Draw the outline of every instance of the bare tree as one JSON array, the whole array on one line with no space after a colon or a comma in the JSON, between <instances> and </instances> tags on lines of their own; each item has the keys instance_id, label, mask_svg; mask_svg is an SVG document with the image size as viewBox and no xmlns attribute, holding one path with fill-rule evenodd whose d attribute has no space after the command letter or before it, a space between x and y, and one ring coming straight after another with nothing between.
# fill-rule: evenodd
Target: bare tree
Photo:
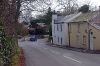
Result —
<instances>
[{"instance_id":1,"label":"bare tree","mask_svg":"<svg viewBox=\"0 0 100 66\"><path fill-rule=\"evenodd\" d=\"M34 12L35 15L37 12L38 14L43 14L44 13L47 12L48 8L51 7L53 0L25 0L21 3L21 9L20 8L21 16L24 18L25 18L24 20L27 20L30 18L26 19L26 15L25 14L27 14L27 15L30 16L31 19L31 17L30 14L32 14ZM30 13L30 14L29 14ZM29 15L28 14L29 14Z\"/></svg>"},{"instance_id":2,"label":"bare tree","mask_svg":"<svg viewBox=\"0 0 100 66\"><path fill-rule=\"evenodd\" d=\"M85 2L85 4L89 5L89 10L92 11L96 11L97 10L97 6L95 5L93 4L95 3L93 3L89 0Z\"/></svg>"},{"instance_id":3,"label":"bare tree","mask_svg":"<svg viewBox=\"0 0 100 66\"><path fill-rule=\"evenodd\" d=\"M2 48L1 46L2 50L1 52L0 50L0 60L2 57L3 61L2 59L3 65L8 66L6 65L11 66L11 61L12 63L11 59L13 54L14 55L16 52L16 48L18 47L17 44L17 38L16 40L17 36L16 29L17 25L16 27L17 12L16 7L17 5L16 0L1 0L0 3L0 22L1 24L0 25L2 28L2 34L3 32L2 37L3 35L2 40L0 39L2 42L1 41L2 45ZM9 44L11 43L9 42L12 42L12 39L14 43ZM6 40L7 42L10 38L10 41L6 43ZM1 25L2 23L2 26Z\"/></svg>"},{"instance_id":4,"label":"bare tree","mask_svg":"<svg viewBox=\"0 0 100 66\"><path fill-rule=\"evenodd\" d=\"M62 7L59 9L63 9L63 10L66 14L70 14L76 12L76 11L78 7L77 0L58 0L56 1L60 4L57 5Z\"/></svg>"}]
</instances>

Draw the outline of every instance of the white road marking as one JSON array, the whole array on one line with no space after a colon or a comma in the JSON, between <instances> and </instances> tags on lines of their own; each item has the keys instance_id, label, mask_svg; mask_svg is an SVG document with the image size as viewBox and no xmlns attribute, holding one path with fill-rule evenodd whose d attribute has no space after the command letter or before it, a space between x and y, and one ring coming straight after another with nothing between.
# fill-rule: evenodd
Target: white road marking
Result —
<instances>
[{"instance_id":1,"label":"white road marking","mask_svg":"<svg viewBox=\"0 0 100 66\"><path fill-rule=\"evenodd\" d=\"M70 57L63 55L65 58L69 59L78 63L83 63L79 61Z\"/></svg>"}]
</instances>

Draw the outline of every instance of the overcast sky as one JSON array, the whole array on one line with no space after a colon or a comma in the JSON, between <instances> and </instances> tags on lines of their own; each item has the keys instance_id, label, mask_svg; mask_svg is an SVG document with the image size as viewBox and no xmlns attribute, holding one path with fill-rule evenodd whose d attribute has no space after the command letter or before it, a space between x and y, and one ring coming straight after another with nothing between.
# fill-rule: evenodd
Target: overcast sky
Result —
<instances>
[{"instance_id":1,"label":"overcast sky","mask_svg":"<svg viewBox=\"0 0 100 66\"><path fill-rule=\"evenodd\" d=\"M98 10L98 6L100 6L100 0L76 0L79 2L77 2L79 5L80 8L81 6L90 2L90 3L93 7L96 6ZM51 8L57 10L61 7L59 5L59 7L55 9L55 6L57 6L57 4L56 0L51 0L53 1L52 4ZM37 17L35 16L43 13L38 12L34 12L33 10L32 15L33 17Z\"/></svg>"},{"instance_id":2,"label":"overcast sky","mask_svg":"<svg viewBox=\"0 0 100 66\"><path fill-rule=\"evenodd\" d=\"M100 6L100 0L79 0L77 1L81 4L85 4L87 2L91 2L91 4L98 6Z\"/></svg>"},{"instance_id":3,"label":"overcast sky","mask_svg":"<svg viewBox=\"0 0 100 66\"><path fill-rule=\"evenodd\" d=\"M81 6L90 2L90 3L94 7L94 6L97 6L97 7L100 6L100 0L77 0L80 8ZM57 5L56 0L53 0L53 5L51 6L54 10L56 5ZM37 13L34 12L32 13L33 15L37 15ZM58 10L60 8L60 6L58 8L55 9ZM97 8L98 9L98 8ZM39 13L38 13L39 14Z\"/></svg>"}]
</instances>

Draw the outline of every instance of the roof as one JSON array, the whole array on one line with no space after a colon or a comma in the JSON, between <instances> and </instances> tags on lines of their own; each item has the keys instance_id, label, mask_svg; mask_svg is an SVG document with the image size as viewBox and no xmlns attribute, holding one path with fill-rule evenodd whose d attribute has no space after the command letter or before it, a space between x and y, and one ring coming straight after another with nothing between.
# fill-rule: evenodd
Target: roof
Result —
<instances>
[{"instance_id":1,"label":"roof","mask_svg":"<svg viewBox=\"0 0 100 66\"><path fill-rule=\"evenodd\" d=\"M66 22L74 16L78 14L70 14L72 15L67 15L61 20L59 21L62 22Z\"/></svg>"},{"instance_id":2,"label":"roof","mask_svg":"<svg viewBox=\"0 0 100 66\"><path fill-rule=\"evenodd\" d=\"M72 14L64 16L59 16L57 17L58 23L60 23L64 22L66 22L64 23L69 22L81 14L82 13L75 13L77 14Z\"/></svg>"},{"instance_id":3,"label":"roof","mask_svg":"<svg viewBox=\"0 0 100 66\"><path fill-rule=\"evenodd\" d=\"M99 26L100 28L100 23L93 23Z\"/></svg>"},{"instance_id":4,"label":"roof","mask_svg":"<svg viewBox=\"0 0 100 66\"><path fill-rule=\"evenodd\" d=\"M85 21L85 22L90 20L97 16L98 12L97 11L93 11L95 12L83 13L79 16L72 20L72 22L81 22Z\"/></svg>"},{"instance_id":5,"label":"roof","mask_svg":"<svg viewBox=\"0 0 100 66\"><path fill-rule=\"evenodd\" d=\"M92 23L88 23L97 29L100 30L100 24L98 23L99 24Z\"/></svg>"}]
</instances>

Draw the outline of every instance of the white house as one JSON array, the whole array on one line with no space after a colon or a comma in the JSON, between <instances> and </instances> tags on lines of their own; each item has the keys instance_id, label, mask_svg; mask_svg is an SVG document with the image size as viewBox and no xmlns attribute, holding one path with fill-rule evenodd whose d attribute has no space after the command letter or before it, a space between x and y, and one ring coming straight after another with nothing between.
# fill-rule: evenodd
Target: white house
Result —
<instances>
[{"instance_id":1,"label":"white house","mask_svg":"<svg viewBox=\"0 0 100 66\"><path fill-rule=\"evenodd\" d=\"M68 28L68 22L69 22L80 15L82 13L76 13L78 14L73 14L65 16L60 16L56 14L53 14L52 17L52 34L53 40L53 44L62 45L70 46L69 45L69 38L68 31L69 33Z\"/></svg>"}]
</instances>

